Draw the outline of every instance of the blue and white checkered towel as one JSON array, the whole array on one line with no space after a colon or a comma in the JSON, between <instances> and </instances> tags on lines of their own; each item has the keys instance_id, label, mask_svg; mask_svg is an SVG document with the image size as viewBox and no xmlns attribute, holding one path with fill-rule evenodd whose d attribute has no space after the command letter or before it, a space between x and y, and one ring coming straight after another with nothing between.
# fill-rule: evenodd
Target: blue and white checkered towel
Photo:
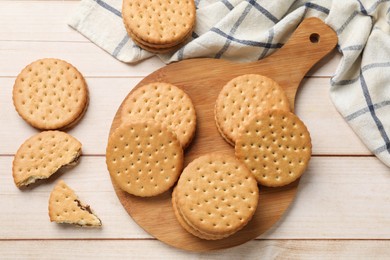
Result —
<instances>
[{"instance_id":1,"label":"blue and white checkered towel","mask_svg":"<svg viewBox=\"0 0 390 260\"><path fill-rule=\"evenodd\" d=\"M339 40L338 50L342 53L342 59L331 81L331 97L337 109L370 150L386 165L390 166L390 19L390 0L320 0L314 1L282 0L195 0L197 8L197 22L191 40L177 52L158 56L166 63L183 59L198 57L206 57L223 58L238 61L252 61L260 59L280 48L303 18L314 16L321 18L337 32ZM141 50L128 37L121 18L121 0L82 0L76 14L71 18L70 25L119 60L126 62L134 62L151 57L151 53Z\"/></svg>"}]
</instances>

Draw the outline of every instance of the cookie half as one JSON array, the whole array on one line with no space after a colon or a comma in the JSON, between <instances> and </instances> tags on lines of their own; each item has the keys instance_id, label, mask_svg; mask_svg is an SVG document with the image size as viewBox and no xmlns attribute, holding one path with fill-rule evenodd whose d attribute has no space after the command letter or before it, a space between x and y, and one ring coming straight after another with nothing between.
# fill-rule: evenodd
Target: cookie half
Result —
<instances>
[{"instance_id":1,"label":"cookie half","mask_svg":"<svg viewBox=\"0 0 390 260\"><path fill-rule=\"evenodd\" d=\"M270 110L254 116L248 121L240 133L237 139L235 149L235 153L238 159L244 163L251 171L259 183L265 186L273 187L284 186L294 181L300 177L306 169L311 156L311 150L312 148L310 134L303 122L297 116L290 112L281 110Z\"/></svg>"},{"instance_id":2,"label":"cookie half","mask_svg":"<svg viewBox=\"0 0 390 260\"><path fill-rule=\"evenodd\" d=\"M154 120L157 122L162 124L170 130L174 132L179 140L183 148L187 147L195 135L196 125L196 112L190 97L181 89L169 83L155 82L139 87L129 95L122 107L121 120L122 122L126 122L136 120Z\"/></svg>"},{"instance_id":3,"label":"cookie half","mask_svg":"<svg viewBox=\"0 0 390 260\"><path fill-rule=\"evenodd\" d=\"M196 159L187 166L181 175L176 188L176 197L177 209L184 221L193 229L202 234L201 238L212 239L220 239L231 235L244 227L252 217L256 210L258 204L259 194L256 180L243 163L239 162L236 158L222 154L215 153L202 156Z\"/></svg>"},{"instance_id":4,"label":"cookie half","mask_svg":"<svg viewBox=\"0 0 390 260\"><path fill-rule=\"evenodd\" d=\"M64 181L60 180L56 185L52 191L50 195L48 208L49 212L50 221L58 223L73 224L81 226L94 226L94 227L102 225L101 221L89 206L80 201L78 197L75 193Z\"/></svg>"},{"instance_id":5,"label":"cookie half","mask_svg":"<svg viewBox=\"0 0 390 260\"><path fill-rule=\"evenodd\" d=\"M24 120L37 129L47 130L64 129L69 127L79 120L84 114L89 101L87 85L83 76L75 67L63 60L47 58L35 61L24 68L17 77L13 89L13 102L17 112Z\"/></svg>"},{"instance_id":6,"label":"cookie half","mask_svg":"<svg viewBox=\"0 0 390 260\"><path fill-rule=\"evenodd\" d=\"M183 150L175 134L160 124L154 121L132 121L118 127L109 138L106 153L106 161L108 169L112 178L121 189L133 195L145 197L154 196L164 192L171 188L177 180L181 172L183 165Z\"/></svg>"},{"instance_id":7,"label":"cookie half","mask_svg":"<svg viewBox=\"0 0 390 260\"><path fill-rule=\"evenodd\" d=\"M254 74L246 74L233 79L226 84L221 91L217 99L215 107L215 118L218 130L227 142L232 145L236 142L239 131L241 130L249 118L265 110L276 109L290 111L290 107L287 96L282 88L273 80L265 76Z\"/></svg>"},{"instance_id":8,"label":"cookie half","mask_svg":"<svg viewBox=\"0 0 390 260\"><path fill-rule=\"evenodd\" d=\"M31 137L22 144L16 153L13 162L13 169L12 169L15 185L20 188L32 184L39 180L48 178L55 173L61 168L67 166L75 165L80 157L82 145L78 140L65 132L57 131L44 131Z\"/></svg>"}]
</instances>

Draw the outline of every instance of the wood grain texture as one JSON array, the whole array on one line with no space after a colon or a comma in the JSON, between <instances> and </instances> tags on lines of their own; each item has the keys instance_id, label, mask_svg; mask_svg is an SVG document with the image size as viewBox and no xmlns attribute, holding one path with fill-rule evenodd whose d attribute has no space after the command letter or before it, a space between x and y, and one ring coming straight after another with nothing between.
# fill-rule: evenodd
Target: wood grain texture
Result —
<instances>
[{"instance_id":1,"label":"wood grain texture","mask_svg":"<svg viewBox=\"0 0 390 260\"><path fill-rule=\"evenodd\" d=\"M197 130L194 139L186 151L185 156L185 165L200 156L208 153L215 152L234 156L234 149L224 141L215 127L214 116L214 109L215 101L222 87L233 78L244 74L255 73L264 75L273 79L285 90L290 102L291 109L294 110L295 96L301 81L305 75L318 61L331 52L337 43L337 37L334 31L317 18L308 18L301 23L286 44L277 52L258 62L246 63L235 63L224 60L206 59L193 59L181 61L162 68L143 79L135 88L153 82L167 82L182 88L191 98L195 107L197 115ZM200 239L190 234L179 225L173 211L171 203L171 190L157 197L146 198L136 197L123 191L113 182L117 194L125 209L142 228L156 238L172 246L193 251L205 251L232 247L246 242L260 235L269 229L284 213L294 198L299 181L299 179L289 185L278 188L260 187L260 205L248 225L233 235L224 239L209 241ZM111 132L121 125L120 112L129 94L117 112L111 128Z\"/></svg>"},{"instance_id":2,"label":"wood grain texture","mask_svg":"<svg viewBox=\"0 0 390 260\"><path fill-rule=\"evenodd\" d=\"M157 58L152 58L137 64L126 64L118 61L109 54L91 42L44 42L2 41L0 47L0 77L17 76L25 66L34 61L43 57L63 59L75 66L85 77L109 77L113 76L120 77L131 76L135 77L144 76L156 69L163 67L165 65ZM9 60L16 60L10 64Z\"/></svg>"},{"instance_id":3,"label":"wood grain texture","mask_svg":"<svg viewBox=\"0 0 390 260\"><path fill-rule=\"evenodd\" d=\"M0 156L0 239L144 239L153 238L136 224L124 209L114 191L105 163L105 156L82 156L80 163L77 167L64 171L33 189L21 191L14 186L12 178L12 156ZM321 157L312 157L306 173L302 176L294 202L279 221L270 229L259 237L265 239L390 239L390 221L388 217L390 210L390 177L388 168L374 157ZM62 179L79 194L79 198L89 203L103 222L102 230L78 228L49 222L47 209L49 195L57 180Z\"/></svg>"},{"instance_id":4,"label":"wood grain texture","mask_svg":"<svg viewBox=\"0 0 390 260\"><path fill-rule=\"evenodd\" d=\"M82 42L88 42L88 40L80 34L74 32L74 30L65 23L67 21L77 6L79 2L61 1L52 1L46 4L41 1L14 1L2 1L0 11L0 40L13 41L40 41L44 42L48 41L52 42L57 41L69 42L73 41Z\"/></svg>"},{"instance_id":5,"label":"wood grain texture","mask_svg":"<svg viewBox=\"0 0 390 260\"><path fill-rule=\"evenodd\" d=\"M125 240L61 241L53 241L40 240L36 241L0 241L0 250L4 259L23 259L27 258L38 259L48 259L52 260L59 259L90 259L92 255L94 259L195 259L281 259L298 260L311 259L352 259L357 260L362 259L388 259L390 252L390 241L382 240L362 240L358 241L332 240L254 240L240 246L224 250L200 253L191 253L172 248L154 240ZM44 247L45 254L41 253Z\"/></svg>"}]
</instances>

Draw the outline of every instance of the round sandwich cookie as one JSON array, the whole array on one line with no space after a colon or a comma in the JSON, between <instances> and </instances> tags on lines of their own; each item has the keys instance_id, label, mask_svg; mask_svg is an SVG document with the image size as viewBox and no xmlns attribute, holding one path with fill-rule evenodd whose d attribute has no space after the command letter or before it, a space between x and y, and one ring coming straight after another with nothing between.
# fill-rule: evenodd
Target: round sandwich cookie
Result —
<instances>
[{"instance_id":1,"label":"round sandwich cookie","mask_svg":"<svg viewBox=\"0 0 390 260\"><path fill-rule=\"evenodd\" d=\"M44 131L31 137L22 144L16 153L13 162L13 167L12 169L15 185L20 188L27 186L39 180L48 178L55 173L62 167L75 165L80 157L82 145L78 140L65 132L57 131Z\"/></svg>"},{"instance_id":2,"label":"round sandwich cookie","mask_svg":"<svg viewBox=\"0 0 390 260\"><path fill-rule=\"evenodd\" d=\"M129 33L130 37L132 38L133 42L141 48L147 51L154 53L158 53L163 54L176 51L186 43L186 40L190 37L186 37L183 41L178 43L177 45L170 47L153 46L147 45L140 41L141 40L137 38Z\"/></svg>"},{"instance_id":3,"label":"round sandwich cookie","mask_svg":"<svg viewBox=\"0 0 390 260\"><path fill-rule=\"evenodd\" d=\"M112 178L119 187L126 192L137 196L148 197L158 195L166 191L174 185L180 175L183 165L183 151L179 141L174 133L155 121L130 121L117 128L111 135L108 142L106 153L106 161L109 172Z\"/></svg>"},{"instance_id":4,"label":"round sandwich cookie","mask_svg":"<svg viewBox=\"0 0 390 260\"><path fill-rule=\"evenodd\" d=\"M265 110L274 109L279 109L287 111L290 111L290 107L287 96L282 88L273 80L265 76L254 74L246 74L233 79L226 84L221 91L217 99L215 107L215 118L217 127L220 133L225 140L232 145L235 144L239 132L243 127L249 118L256 114Z\"/></svg>"},{"instance_id":5,"label":"round sandwich cookie","mask_svg":"<svg viewBox=\"0 0 390 260\"><path fill-rule=\"evenodd\" d=\"M151 44L140 39L136 36L130 32L129 31L129 35L133 40L135 42L139 45L145 46L145 48L149 48L156 51L153 52L158 52L158 50L174 50L185 43L191 36L192 35L192 31L190 31L185 37L174 45L170 46L159 45Z\"/></svg>"},{"instance_id":6,"label":"round sandwich cookie","mask_svg":"<svg viewBox=\"0 0 390 260\"><path fill-rule=\"evenodd\" d=\"M212 153L197 158L186 167L180 177L177 185L173 201L176 207L179 223L184 221L184 228L194 235L204 239L212 240L225 238L233 234L241 229L250 221L256 210L259 198L259 193L256 180L244 164L233 157L222 154Z\"/></svg>"},{"instance_id":7,"label":"round sandwich cookie","mask_svg":"<svg viewBox=\"0 0 390 260\"><path fill-rule=\"evenodd\" d=\"M84 227L88 226L93 227L99 227L102 225L101 221L93 211L90 206L85 204L80 200L76 194L64 181L60 180L56 185L52 191L49 198L49 206L48 206L50 221L62 224L71 224L80 226Z\"/></svg>"},{"instance_id":8,"label":"round sandwich cookie","mask_svg":"<svg viewBox=\"0 0 390 260\"><path fill-rule=\"evenodd\" d=\"M131 92L122 107L121 120L122 122L126 122L136 120L154 120L159 123L160 123L175 133L183 148L185 148L189 145L195 134L196 126L196 113L192 102L188 95L181 89L169 83L156 82L142 86Z\"/></svg>"},{"instance_id":9,"label":"round sandwich cookie","mask_svg":"<svg viewBox=\"0 0 390 260\"><path fill-rule=\"evenodd\" d=\"M175 215L177 219L180 224L185 230L193 235L198 237L202 239L209 240L216 240L221 239L224 237L222 236L216 236L206 235L201 233L197 230L191 227L183 218L181 214L178 209L176 199L176 188L174 188L172 194L172 205L174 212Z\"/></svg>"},{"instance_id":10,"label":"round sandwich cookie","mask_svg":"<svg viewBox=\"0 0 390 260\"><path fill-rule=\"evenodd\" d=\"M270 110L254 116L245 124L237 139L235 147L235 153L238 159L244 163L253 174L258 182L262 185L272 187L284 186L294 181L300 177L306 169L311 156L311 148L312 148L310 135L305 125L297 116L290 112L281 110Z\"/></svg>"},{"instance_id":11,"label":"round sandwich cookie","mask_svg":"<svg viewBox=\"0 0 390 260\"><path fill-rule=\"evenodd\" d=\"M17 112L24 120L37 129L47 130L64 129L72 126L79 121L86 111L89 101L87 85L84 78L78 70L73 66L65 61L57 59L48 58L35 61L24 68L17 77L13 89L13 102Z\"/></svg>"},{"instance_id":12,"label":"round sandwich cookie","mask_svg":"<svg viewBox=\"0 0 390 260\"><path fill-rule=\"evenodd\" d=\"M140 0L124 0L122 6L122 15L124 24L128 34L143 46L147 46L155 52L176 46L190 36L195 24L195 19L196 15L195 4L193 0L177 1L152 0L147 2Z\"/></svg>"}]
</instances>

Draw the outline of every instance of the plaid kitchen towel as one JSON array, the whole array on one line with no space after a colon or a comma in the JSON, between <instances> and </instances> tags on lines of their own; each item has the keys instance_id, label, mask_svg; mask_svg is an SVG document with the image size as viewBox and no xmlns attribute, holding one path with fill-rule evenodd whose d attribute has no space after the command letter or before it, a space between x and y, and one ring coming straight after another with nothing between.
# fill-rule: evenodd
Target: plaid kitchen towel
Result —
<instances>
[{"instance_id":1,"label":"plaid kitchen towel","mask_svg":"<svg viewBox=\"0 0 390 260\"><path fill-rule=\"evenodd\" d=\"M195 0L197 11L197 21L192 37L187 44L176 52L158 56L166 63L189 58L202 57L222 58L237 61L252 61L261 59L282 47L296 27L304 18L314 16L323 20L336 31L339 40L338 51L342 54L342 58L334 75L331 80L330 94L336 108L366 145L381 161L390 167L390 0L320 0L314 1L280 0ZM154 55L137 47L128 36L122 22L121 13L121 0L82 0L76 12L68 24L116 58L124 62L135 62Z\"/></svg>"}]
</instances>

